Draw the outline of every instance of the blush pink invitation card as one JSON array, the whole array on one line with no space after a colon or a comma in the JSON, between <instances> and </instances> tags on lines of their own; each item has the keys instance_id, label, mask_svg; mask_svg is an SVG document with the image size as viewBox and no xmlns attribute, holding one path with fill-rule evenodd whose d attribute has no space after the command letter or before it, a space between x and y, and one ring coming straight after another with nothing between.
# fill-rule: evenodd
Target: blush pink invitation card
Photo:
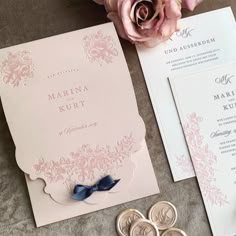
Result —
<instances>
[{"instance_id":1,"label":"blush pink invitation card","mask_svg":"<svg viewBox=\"0 0 236 236\"><path fill-rule=\"evenodd\" d=\"M139 115L131 80L121 47L113 25L110 23L36 41L0 50L0 94L5 114L16 148L16 162L25 173L37 226L39 226L60 220L94 211L121 203L158 193L159 191L155 176L145 142L145 127L143 121ZM75 185L79 184L89 186L93 185L106 175L110 175L114 179L121 180L109 191L95 192L89 197L82 201L76 201L71 198ZM145 167L145 172L149 173L145 178L149 185L146 189L141 185L139 167ZM57 207L62 214L48 215L48 212L41 211L46 208L48 209ZM71 211L67 210L72 208L77 210Z\"/></svg>"},{"instance_id":2,"label":"blush pink invitation card","mask_svg":"<svg viewBox=\"0 0 236 236\"><path fill-rule=\"evenodd\" d=\"M200 188L212 230L214 236L232 236L236 235L236 160L236 131L235 127L236 119L235 111L236 107L236 64L232 64L223 66L189 75L172 77L170 81L182 124L187 143Z\"/></svg>"}]
</instances>

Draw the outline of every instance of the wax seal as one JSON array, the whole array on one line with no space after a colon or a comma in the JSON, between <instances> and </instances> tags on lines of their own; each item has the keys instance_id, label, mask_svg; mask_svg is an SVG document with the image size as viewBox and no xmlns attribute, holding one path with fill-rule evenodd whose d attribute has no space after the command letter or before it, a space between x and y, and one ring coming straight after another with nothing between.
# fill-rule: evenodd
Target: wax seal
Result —
<instances>
[{"instance_id":1,"label":"wax seal","mask_svg":"<svg viewBox=\"0 0 236 236\"><path fill-rule=\"evenodd\" d=\"M135 221L131 224L131 225L129 233L130 236L158 236L160 235L157 227L152 221L145 219L139 219Z\"/></svg>"},{"instance_id":2,"label":"wax seal","mask_svg":"<svg viewBox=\"0 0 236 236\"><path fill-rule=\"evenodd\" d=\"M117 231L120 236L129 236L130 227L133 222L139 219L144 219L145 217L138 211L134 209L128 209L122 212L117 216L116 227Z\"/></svg>"},{"instance_id":3,"label":"wax seal","mask_svg":"<svg viewBox=\"0 0 236 236\"><path fill-rule=\"evenodd\" d=\"M175 228L171 228L169 229L162 234L162 236L187 236L187 234L183 231L179 229Z\"/></svg>"},{"instance_id":4,"label":"wax seal","mask_svg":"<svg viewBox=\"0 0 236 236\"><path fill-rule=\"evenodd\" d=\"M173 227L177 220L177 211L174 205L169 202L163 201L161 201L152 206L149 211L148 216L149 220L150 220L156 224L159 230L165 230L170 228Z\"/></svg>"}]
</instances>

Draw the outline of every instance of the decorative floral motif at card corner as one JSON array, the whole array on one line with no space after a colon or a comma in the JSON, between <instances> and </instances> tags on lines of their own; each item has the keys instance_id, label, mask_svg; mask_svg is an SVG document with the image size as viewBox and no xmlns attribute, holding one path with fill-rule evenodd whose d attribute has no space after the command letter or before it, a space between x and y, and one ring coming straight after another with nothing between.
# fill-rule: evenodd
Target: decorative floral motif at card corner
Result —
<instances>
[{"instance_id":1,"label":"decorative floral motif at card corner","mask_svg":"<svg viewBox=\"0 0 236 236\"><path fill-rule=\"evenodd\" d=\"M12 52L8 52L7 55L0 64L0 76L2 80L6 85L10 85L14 88L26 85L28 80L33 78L34 71L34 67L30 52L26 50L21 50L23 51Z\"/></svg>"},{"instance_id":2,"label":"decorative floral motif at card corner","mask_svg":"<svg viewBox=\"0 0 236 236\"><path fill-rule=\"evenodd\" d=\"M116 49L116 45L115 41L112 37L112 36L104 34L101 30L97 31L97 32L86 35L83 39L83 46L87 57L91 63L96 62L102 67L103 63L109 64L114 62L114 58L118 56L118 50Z\"/></svg>"},{"instance_id":3,"label":"decorative floral motif at card corner","mask_svg":"<svg viewBox=\"0 0 236 236\"><path fill-rule=\"evenodd\" d=\"M200 132L200 124L203 120L203 118L199 117L196 113L192 113L192 114L188 116L188 122L184 126L184 131L188 144L194 164L195 169L198 177L199 184L201 188L203 194L206 199L212 206L216 205L221 206L228 204L227 196L222 193L221 189L220 189L214 185L215 179L215 170L214 166L217 162L217 158L213 152L209 149L208 145L204 143L204 138Z\"/></svg>"},{"instance_id":4,"label":"decorative floral motif at card corner","mask_svg":"<svg viewBox=\"0 0 236 236\"><path fill-rule=\"evenodd\" d=\"M83 183L93 182L98 175L101 176L105 174L111 173L114 168L118 168L122 167L123 161L131 155L133 148L135 144L133 135L131 133L129 136L125 136L113 146L108 145L103 147L98 145L94 147L90 145L83 145L75 152L70 153L70 156L66 158L62 157L57 161L46 161L43 159L39 159L37 164L33 166L35 173L36 177L45 179L49 183L54 183L61 182L69 187L73 186L79 181Z\"/></svg>"}]
</instances>

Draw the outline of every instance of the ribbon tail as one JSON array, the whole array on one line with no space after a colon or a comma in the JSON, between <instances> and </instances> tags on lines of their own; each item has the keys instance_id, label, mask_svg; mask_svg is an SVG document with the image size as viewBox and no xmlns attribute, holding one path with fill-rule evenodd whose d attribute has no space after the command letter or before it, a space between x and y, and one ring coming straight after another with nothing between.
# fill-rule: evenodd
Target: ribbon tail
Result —
<instances>
[{"instance_id":1,"label":"ribbon tail","mask_svg":"<svg viewBox=\"0 0 236 236\"><path fill-rule=\"evenodd\" d=\"M117 180L113 180L113 178L112 177L108 175L108 176L105 177L99 181L97 185L98 185L98 191L108 191L112 189L120 180L121 179Z\"/></svg>"},{"instance_id":2,"label":"ribbon tail","mask_svg":"<svg viewBox=\"0 0 236 236\"><path fill-rule=\"evenodd\" d=\"M119 178L118 180L114 180L114 181L107 189L107 191L111 190L112 188L116 186L116 185L120 180Z\"/></svg>"}]
</instances>

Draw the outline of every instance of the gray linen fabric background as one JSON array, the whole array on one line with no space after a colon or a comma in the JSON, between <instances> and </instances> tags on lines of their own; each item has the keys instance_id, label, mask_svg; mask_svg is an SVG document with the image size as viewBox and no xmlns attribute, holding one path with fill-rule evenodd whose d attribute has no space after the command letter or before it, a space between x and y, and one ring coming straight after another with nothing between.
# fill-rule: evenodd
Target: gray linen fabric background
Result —
<instances>
[{"instance_id":1,"label":"gray linen fabric background","mask_svg":"<svg viewBox=\"0 0 236 236\"><path fill-rule=\"evenodd\" d=\"M66 220L36 229L25 180L23 173L18 167L16 163L14 154L15 148L3 112L2 106L0 104L0 235L7 236L15 235L19 236L23 235L54 236L67 236L71 235L88 236L116 236L115 223L115 219L118 213L126 208L135 208L141 211L145 215L152 204L158 201L163 200L171 201L178 209L179 217L176 226L181 228L187 232L188 236L212 236L201 196L196 179L194 178L176 183L174 184L164 149L147 90L135 47L128 42L121 40L122 45L131 75L137 99L140 114L144 120L147 132L146 139L153 165L160 187L161 193L155 196L149 197L85 215ZM6 47L71 31L107 22L108 22L104 8L93 3L92 0L0 0L0 48ZM184 11L184 17L228 6L232 7L236 15L236 0L205 0L193 13Z\"/></svg>"}]
</instances>

